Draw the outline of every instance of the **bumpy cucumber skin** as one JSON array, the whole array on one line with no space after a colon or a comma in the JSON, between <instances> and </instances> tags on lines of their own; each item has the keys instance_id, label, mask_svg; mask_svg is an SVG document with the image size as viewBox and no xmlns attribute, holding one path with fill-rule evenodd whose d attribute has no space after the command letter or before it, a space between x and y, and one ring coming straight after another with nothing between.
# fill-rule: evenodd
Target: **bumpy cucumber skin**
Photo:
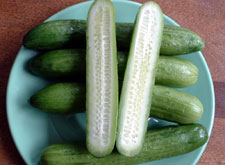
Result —
<instances>
[{"instance_id":1,"label":"bumpy cucumber skin","mask_svg":"<svg viewBox=\"0 0 225 165\"><path fill-rule=\"evenodd\" d=\"M189 124L198 121L201 117L203 113L203 107L200 101L196 97L175 89L163 86L155 85L153 88L153 92L151 110L150 116L182 124ZM31 105L41 110L49 113L60 114L71 114L76 113L85 112L85 89L84 84L72 83L60 83L58 84L51 85L39 91L32 96L30 100Z\"/></svg>"},{"instance_id":2,"label":"bumpy cucumber skin","mask_svg":"<svg viewBox=\"0 0 225 165\"><path fill-rule=\"evenodd\" d=\"M187 29L174 26L169 26L169 25L164 28L164 32L163 36L162 45L160 51L161 54L166 55L175 55L186 54L196 52L202 50L205 46L205 45L202 39L195 33Z\"/></svg>"},{"instance_id":3,"label":"bumpy cucumber skin","mask_svg":"<svg viewBox=\"0 0 225 165\"><path fill-rule=\"evenodd\" d=\"M84 80L86 63L85 65L85 51L81 49L75 50L77 49L64 49L58 50L50 51L35 57L29 63L29 69L33 74L47 78L55 78L72 79L76 78L79 79ZM158 61L156 77L155 83L157 84L178 87L184 87L192 85L197 81L198 77L198 68L192 63L187 60L175 57L160 56ZM117 54L118 68L118 72L119 80L123 81L124 76L124 72L126 67L128 53L118 51Z\"/></svg>"},{"instance_id":4,"label":"bumpy cucumber skin","mask_svg":"<svg viewBox=\"0 0 225 165\"><path fill-rule=\"evenodd\" d=\"M45 112L53 112L57 114L67 114L76 111L76 113L83 112L85 109L85 92L86 90L84 85L83 84L73 83L59 83L48 86L47 88L42 89L34 94L30 99L29 101L31 105Z\"/></svg>"},{"instance_id":5,"label":"bumpy cucumber skin","mask_svg":"<svg viewBox=\"0 0 225 165\"><path fill-rule=\"evenodd\" d=\"M47 50L58 49L67 47L68 48L85 48L86 43L85 39L86 31L86 20L57 20L41 24L29 31L25 36L23 41L23 45L28 48L38 50ZM173 55L186 54L191 53L197 51L201 51L205 46L203 41L200 36L190 30L179 27L165 25L163 35L161 47L160 54L167 55ZM118 50L128 50L129 48L132 34L134 25L133 23L116 23L116 34L117 44Z\"/></svg>"},{"instance_id":6,"label":"bumpy cucumber skin","mask_svg":"<svg viewBox=\"0 0 225 165\"><path fill-rule=\"evenodd\" d=\"M155 83L157 84L170 86L177 87L185 87L190 86L196 83L198 79L198 75L199 71L197 67L194 64L187 60L175 57L161 56L160 56L158 61L156 77Z\"/></svg>"},{"instance_id":7,"label":"bumpy cucumber skin","mask_svg":"<svg viewBox=\"0 0 225 165\"><path fill-rule=\"evenodd\" d=\"M163 15L161 9L158 4L152 1L143 4L139 10L136 19L136 21L132 37L128 59L124 77L120 99L118 119L118 124L116 146L117 149L120 154L130 157L132 157L140 153L142 149L146 132L147 131L148 117L150 113L152 98L152 92L155 80L156 71L159 55L162 37L164 24L164 20ZM149 19L156 19L158 25L157 26L158 29L151 27L154 31L155 36L154 36L156 40L148 40L152 42L147 45L142 47L138 45L138 36L141 35L141 29L147 27L143 27L140 21L145 24L144 20L146 16L145 13L149 8L155 12L157 16ZM136 83L145 81L146 83L138 85L141 86L145 85L143 90L139 87L141 98L143 105L138 107L140 113L138 118L135 114L132 114L133 108L137 103L138 96L134 101L132 93L130 92L134 92L132 85L134 76L139 79ZM147 63L147 68L143 69L143 74L145 71L146 79L145 76L136 74L136 70L134 70L136 66L135 62L138 62L138 58L142 58L146 60L151 66ZM151 48L151 51L145 54L148 58L146 59L135 54L138 49L143 50L148 49L146 48ZM127 134L127 128L128 122L136 122L135 129L134 133L128 132ZM128 104L130 98L133 102ZM142 42L146 42L145 39L142 38ZM131 112L129 112L130 108L131 104ZM144 65L143 61L141 65Z\"/></svg>"},{"instance_id":8,"label":"bumpy cucumber skin","mask_svg":"<svg viewBox=\"0 0 225 165\"><path fill-rule=\"evenodd\" d=\"M58 165L81 164L115 164L119 165L130 164L134 164L152 161L171 157L184 154L192 151L200 147L206 143L208 139L208 135L206 129L202 125L198 124L191 124L193 125L179 126L170 126L163 128L159 129L151 130L146 133L145 142L142 150L139 155L131 158L121 155L115 151L110 155L106 157L102 158L97 158L90 155L87 150L84 143L80 142L55 144L48 146L43 152L41 156L41 163L44 165Z\"/></svg>"},{"instance_id":9,"label":"bumpy cucumber skin","mask_svg":"<svg viewBox=\"0 0 225 165\"><path fill-rule=\"evenodd\" d=\"M116 36L115 17L115 11L113 3L109 0L95 0L89 10L88 17L88 23L86 35L87 46L86 51L86 90L87 88L86 95L86 126L87 124L86 133L86 145L89 152L93 155L97 157L103 157L110 154L114 147L116 139L117 120L118 104L118 81L117 58ZM102 124L100 123L91 123L94 118L91 113L93 113L96 107L92 107L100 103L94 102L97 95L99 91L93 92L96 88L98 84L94 84L96 79L93 81L93 77L97 76L92 74L95 72L92 72L95 66L93 64L93 57L94 53L90 51L94 51L97 49L91 48L94 42L91 42L91 37L95 38L94 37L90 29L94 26L91 22L91 18L93 13L95 9L93 9L99 5L103 5L103 7L108 7L110 23L111 27L109 27L110 31L108 35L104 37L109 37L110 43L107 51L111 52L107 54L111 56L108 60L111 60L111 65L106 66L104 67L110 68L110 73L113 79L107 83L112 84L109 90L110 91L110 95L108 99L111 105L107 110L109 115L108 127L106 131L108 133L109 143L102 145L103 137L103 133L101 133L101 137L97 137L102 141L98 143L96 139L94 143L92 140L94 135L91 133L92 129L96 129L92 124ZM101 118L99 122L104 122L104 116L100 114L100 118ZM102 86L99 88L106 90L106 86ZM100 128L99 132L103 132L102 128ZM100 101L101 104L104 104L105 102ZM104 40L103 38L97 38L99 39ZM99 80L102 82L104 80ZM102 71L103 69L99 70Z\"/></svg>"},{"instance_id":10,"label":"bumpy cucumber skin","mask_svg":"<svg viewBox=\"0 0 225 165\"><path fill-rule=\"evenodd\" d=\"M203 106L201 102L196 97L183 92L175 89L163 86L160 86L156 85L153 90L152 103L150 115L155 117L158 118L169 121L175 121L178 123L183 124L187 124L192 123L198 121L201 117L203 113Z\"/></svg>"}]
</instances>

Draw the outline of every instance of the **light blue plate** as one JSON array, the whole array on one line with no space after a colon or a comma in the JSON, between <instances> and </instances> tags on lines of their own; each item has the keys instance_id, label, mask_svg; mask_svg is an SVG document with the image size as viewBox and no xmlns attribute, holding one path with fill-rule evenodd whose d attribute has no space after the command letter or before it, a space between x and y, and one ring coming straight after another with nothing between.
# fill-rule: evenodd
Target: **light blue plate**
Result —
<instances>
[{"instance_id":1,"label":"light blue plate","mask_svg":"<svg viewBox=\"0 0 225 165\"><path fill-rule=\"evenodd\" d=\"M26 71L26 64L28 60L35 56L37 52L22 47L17 56L12 69L11 72L8 84L7 95L7 112L10 129L15 143L21 155L27 164L32 165L38 164L40 159L40 155L44 148L51 144L68 140L85 139L85 114L72 115L65 117L47 114L36 109L30 106L28 102L29 97L40 89L50 83ZM197 83L191 87L180 89L186 92L198 97L204 105L204 113L199 123L205 126L210 136L214 117L214 107L215 105L213 84L209 70L203 55L199 52L191 54L180 56L179 57L187 59L193 62L199 69L199 78ZM88 10L92 2L88 1L83 3L77 4L65 9L50 17L47 21L62 19L86 19ZM134 22L137 11L141 4L128 1L114 1L116 12L116 22ZM152 162L153 165L163 164L180 165L185 165L196 164L205 149L206 145L193 152L184 155ZM152 119L150 122L150 127L154 127L158 126L167 125L168 123L160 120ZM178 25L172 20L169 17L165 16L165 24Z\"/></svg>"}]
</instances>

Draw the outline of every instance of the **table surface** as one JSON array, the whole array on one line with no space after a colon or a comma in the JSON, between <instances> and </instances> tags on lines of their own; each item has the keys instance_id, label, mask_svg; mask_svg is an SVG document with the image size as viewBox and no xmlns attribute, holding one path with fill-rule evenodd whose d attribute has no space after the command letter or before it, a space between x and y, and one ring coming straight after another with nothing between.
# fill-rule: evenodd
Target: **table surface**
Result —
<instances>
[{"instance_id":1,"label":"table surface","mask_svg":"<svg viewBox=\"0 0 225 165\"><path fill-rule=\"evenodd\" d=\"M183 27L187 28L195 32L201 36L205 42L206 45L203 53L209 66L213 79L216 96L216 111L213 130L209 143L198 164L200 165L207 164L213 165L216 164L225 164L225 101L225 50L225 0L169 0L155 0L161 7L164 13L176 21ZM0 117L0 164L6 165L25 164L18 152L15 146L10 133L6 115L6 91L9 74L16 55L22 44L23 36L32 28L42 22L50 16L64 8L85 0L34 0L1 0L0 7L0 75L1 79L0 88ZM147 0L136 0L141 3Z\"/></svg>"}]
</instances>

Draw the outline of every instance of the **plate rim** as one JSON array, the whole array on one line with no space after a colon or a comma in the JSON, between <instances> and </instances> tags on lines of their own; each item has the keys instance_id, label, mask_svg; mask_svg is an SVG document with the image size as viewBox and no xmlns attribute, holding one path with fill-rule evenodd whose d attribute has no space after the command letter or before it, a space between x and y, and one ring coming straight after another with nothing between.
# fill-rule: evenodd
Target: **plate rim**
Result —
<instances>
[{"instance_id":1,"label":"plate rim","mask_svg":"<svg viewBox=\"0 0 225 165\"><path fill-rule=\"evenodd\" d=\"M16 56L16 58L14 59L12 67L11 67L9 76L7 84L6 93L6 106L7 120L9 128L14 144L15 145L17 150L25 163L28 163L27 160L20 150L19 146L18 148L18 143L16 140L15 135L15 131L13 131L12 124L10 118L9 110L10 105L9 100L10 100L9 95L10 97L9 92L12 87L11 86L12 79L12 75L15 69L14 69L16 65L15 66L15 61L18 61L18 55L26 48L22 45ZM211 99L212 105L212 111L211 122L209 128L208 135L208 139L206 143L202 146L200 151L198 155L195 159L193 164L197 164L197 163L201 157L206 148L207 145L211 137L211 135L214 123L215 109L215 95L214 86L211 73L207 63L201 51L196 52L194 53L199 53L201 59L206 70L207 74L209 77L210 91L212 95L212 101ZM77 5L85 6L86 5L92 3L92 0L89 1L79 2L75 4L69 6L55 13L43 21L43 22L47 22L54 16L59 13L69 9ZM130 3L136 5L140 7L143 4L134 1L124 0L112 0L113 4L114 2L125 3ZM168 16L164 14L163 14L166 19L167 19L174 24L176 25L174 26L180 26L180 25Z\"/></svg>"}]
</instances>

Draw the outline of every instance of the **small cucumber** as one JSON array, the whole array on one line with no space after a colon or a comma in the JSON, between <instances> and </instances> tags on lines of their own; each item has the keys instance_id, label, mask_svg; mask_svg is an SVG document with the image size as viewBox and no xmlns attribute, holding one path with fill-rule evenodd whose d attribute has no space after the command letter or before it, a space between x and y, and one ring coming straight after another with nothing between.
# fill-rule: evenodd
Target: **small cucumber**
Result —
<instances>
[{"instance_id":1,"label":"small cucumber","mask_svg":"<svg viewBox=\"0 0 225 165\"><path fill-rule=\"evenodd\" d=\"M41 24L29 31L25 36L23 41L23 45L28 48L32 49L41 50L48 50L64 48L85 48L86 42L86 20L56 20ZM181 27L177 27L168 25L165 25L164 28L162 42L160 52L160 54L169 55L173 55L186 54L191 53L197 51L201 51L205 46L203 41L200 36L193 32L187 29ZM132 34L134 25L133 23L116 23L116 32L117 46L119 50L128 50L129 48Z\"/></svg>"},{"instance_id":2,"label":"small cucumber","mask_svg":"<svg viewBox=\"0 0 225 165\"><path fill-rule=\"evenodd\" d=\"M115 151L111 154L106 157L102 158L96 158L89 154L86 148L85 143L81 142L55 144L53 144L47 147L43 152L41 156L41 164L46 165L60 165L83 164L96 164L119 165L127 165L147 162L171 157L188 153L200 147L206 143L208 139L208 135L206 129L202 125L198 124L191 124L193 125L179 126L170 126L163 128L148 131L146 134L144 146L142 151L137 156L133 157L128 157L121 155Z\"/></svg>"},{"instance_id":3,"label":"small cucumber","mask_svg":"<svg viewBox=\"0 0 225 165\"><path fill-rule=\"evenodd\" d=\"M160 50L160 53L166 55L175 55L186 54L196 52L202 50L205 46L205 45L201 38L198 36L193 32L187 29L169 25L168 24L167 28L164 28L164 33L162 42L162 46ZM166 42L169 40L171 42Z\"/></svg>"},{"instance_id":4,"label":"small cucumber","mask_svg":"<svg viewBox=\"0 0 225 165\"><path fill-rule=\"evenodd\" d=\"M160 56L158 61L156 77L155 82L157 84L170 86L177 87L186 87L192 85L196 83L198 79L198 75L199 71L197 67L194 64L187 60L181 58L164 56Z\"/></svg>"},{"instance_id":5,"label":"small cucumber","mask_svg":"<svg viewBox=\"0 0 225 165\"><path fill-rule=\"evenodd\" d=\"M86 92L85 85L81 84L73 83L58 83L49 86L40 90L33 95L29 100L30 104L35 107L49 113L62 114L75 113L84 112L85 110L85 102L86 98L85 94Z\"/></svg>"},{"instance_id":6,"label":"small cucumber","mask_svg":"<svg viewBox=\"0 0 225 165\"><path fill-rule=\"evenodd\" d=\"M72 49L63 49L61 50L57 50L49 51L34 57L28 64L28 68L33 74L47 78L72 78L76 76L80 76L85 77L86 73L86 51L81 49L76 50Z\"/></svg>"},{"instance_id":7,"label":"small cucumber","mask_svg":"<svg viewBox=\"0 0 225 165\"><path fill-rule=\"evenodd\" d=\"M61 50L57 50L49 51L40 55L39 55L32 59L29 63L29 67L30 71L36 75L41 76L47 78L75 78L84 80L85 72L85 51L80 49L63 49ZM164 56L160 56L158 61L156 77L156 84L167 85L177 87L184 87L192 85L197 81L198 77L198 68L192 63L187 60L179 58L173 57ZM119 80L123 81L124 76L124 72L126 67L128 53L117 51L118 71Z\"/></svg>"},{"instance_id":8,"label":"small cucumber","mask_svg":"<svg viewBox=\"0 0 225 165\"><path fill-rule=\"evenodd\" d=\"M157 62L159 54L164 23L163 22L163 16L160 7L156 3L152 2L145 2L141 7L138 12L135 25L131 43L130 50L123 83L122 88L119 107L118 126L118 131L116 143L117 148L120 153L126 156L130 156L131 157L137 155L141 150L143 146L145 136L147 129L148 118L150 110L151 105L151 101L153 86L155 81L155 77Z\"/></svg>"},{"instance_id":9,"label":"small cucumber","mask_svg":"<svg viewBox=\"0 0 225 165\"><path fill-rule=\"evenodd\" d=\"M86 121L87 125L86 132L86 143L88 151L93 155L97 157L103 157L111 153L115 145L117 122L118 100L118 78L116 48L115 14L114 10L114 6L110 0L95 0L89 10L88 16L87 33L86 77L86 87L87 91L86 96L86 107L87 111L86 116Z\"/></svg>"},{"instance_id":10,"label":"small cucumber","mask_svg":"<svg viewBox=\"0 0 225 165\"><path fill-rule=\"evenodd\" d=\"M198 121L201 117L203 113L203 106L199 99L193 96L178 90L174 89L168 87L155 85L153 89L152 102L151 111L150 115L155 117L158 118L169 121L175 121L178 123L183 124L187 124L192 123Z\"/></svg>"},{"instance_id":11,"label":"small cucumber","mask_svg":"<svg viewBox=\"0 0 225 165\"><path fill-rule=\"evenodd\" d=\"M189 124L197 121L201 118L203 111L203 107L200 101L196 97L178 90L171 88L163 86L155 85L153 88L151 111L150 116L182 124ZM35 93L30 99L31 105L45 112L57 114L68 114L84 112L85 110L85 85L76 83L58 83L49 86Z\"/></svg>"}]
</instances>

